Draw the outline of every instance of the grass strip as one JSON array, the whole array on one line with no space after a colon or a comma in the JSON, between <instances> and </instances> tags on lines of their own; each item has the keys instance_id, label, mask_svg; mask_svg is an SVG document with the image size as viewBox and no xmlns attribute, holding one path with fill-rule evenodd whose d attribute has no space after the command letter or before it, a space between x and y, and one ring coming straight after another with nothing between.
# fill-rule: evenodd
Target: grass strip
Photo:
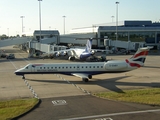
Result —
<instances>
[{"instance_id":1,"label":"grass strip","mask_svg":"<svg viewBox=\"0 0 160 120\"><path fill-rule=\"evenodd\" d=\"M9 120L26 112L33 108L38 102L39 100L35 98L30 98L32 99L22 99L12 100L4 101L0 101L0 120Z\"/></svg>"},{"instance_id":2,"label":"grass strip","mask_svg":"<svg viewBox=\"0 0 160 120\"><path fill-rule=\"evenodd\" d=\"M160 105L160 88L148 88L150 89L146 89L132 90L124 90L124 93L111 92L107 92L95 93L93 95L97 96L97 97L109 99L114 100L120 101L131 102L143 104L156 105Z\"/></svg>"}]
</instances>

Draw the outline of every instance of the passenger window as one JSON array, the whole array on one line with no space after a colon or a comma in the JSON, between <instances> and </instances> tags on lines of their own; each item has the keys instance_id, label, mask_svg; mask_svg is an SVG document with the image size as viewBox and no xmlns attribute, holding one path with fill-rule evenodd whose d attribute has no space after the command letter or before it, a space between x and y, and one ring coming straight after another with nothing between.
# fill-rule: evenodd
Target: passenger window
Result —
<instances>
[{"instance_id":1,"label":"passenger window","mask_svg":"<svg viewBox=\"0 0 160 120\"><path fill-rule=\"evenodd\" d=\"M28 66L25 68L28 69Z\"/></svg>"},{"instance_id":2,"label":"passenger window","mask_svg":"<svg viewBox=\"0 0 160 120\"><path fill-rule=\"evenodd\" d=\"M99 66L96 67L99 68Z\"/></svg>"},{"instance_id":3,"label":"passenger window","mask_svg":"<svg viewBox=\"0 0 160 120\"><path fill-rule=\"evenodd\" d=\"M45 70L45 67L44 68Z\"/></svg>"}]
</instances>

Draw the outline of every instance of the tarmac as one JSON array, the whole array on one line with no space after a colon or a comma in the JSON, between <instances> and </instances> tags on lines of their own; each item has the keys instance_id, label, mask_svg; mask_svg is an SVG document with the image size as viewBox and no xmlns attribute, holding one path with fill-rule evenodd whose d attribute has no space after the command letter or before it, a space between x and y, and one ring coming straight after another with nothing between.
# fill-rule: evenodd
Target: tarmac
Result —
<instances>
[{"instance_id":1,"label":"tarmac","mask_svg":"<svg viewBox=\"0 0 160 120\"><path fill-rule=\"evenodd\" d=\"M27 114L17 119L21 120L36 119L41 120L56 119L85 119L106 120L121 119L126 120L130 119L134 120L141 119L150 119L159 120L160 111L160 107L130 103L114 101L110 100L103 99L90 95L93 93L110 91L119 92L123 92L123 90L130 89L157 88L155 87L160 88L160 80L159 82L160 74L160 56L156 54L149 54L145 62L145 66L140 68L136 70L125 73L111 74L107 74L95 75L88 83L84 83L81 79L73 76L59 75L54 74L52 75L25 75L26 79L24 81L21 76L16 76L14 73L15 70L25 66L30 63L42 63L71 62L66 60L50 59L45 59L29 58L27 53L16 48L10 47L0 48L4 49L7 54L11 53L15 54L16 59L12 59L8 60L4 58L0 58L0 74L1 78L0 91L0 100L18 99L27 98L38 97L42 101L40 105L36 108ZM120 60L129 58L133 55L108 55L106 59L115 59Z\"/></svg>"}]
</instances>

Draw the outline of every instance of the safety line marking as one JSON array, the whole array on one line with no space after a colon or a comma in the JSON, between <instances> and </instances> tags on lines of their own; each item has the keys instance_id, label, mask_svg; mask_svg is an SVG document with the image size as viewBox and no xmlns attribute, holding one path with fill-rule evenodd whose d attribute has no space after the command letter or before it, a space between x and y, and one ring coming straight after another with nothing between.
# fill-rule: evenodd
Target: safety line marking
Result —
<instances>
[{"instance_id":1,"label":"safety line marking","mask_svg":"<svg viewBox=\"0 0 160 120\"><path fill-rule=\"evenodd\" d=\"M32 87L26 79L24 79L24 81L26 85L32 93L33 94L35 98L39 99L38 95L36 93Z\"/></svg>"},{"instance_id":2,"label":"safety line marking","mask_svg":"<svg viewBox=\"0 0 160 120\"><path fill-rule=\"evenodd\" d=\"M83 92L89 95L90 95L92 94L88 91L82 88L77 85L72 83L61 76L57 74L55 74L56 76L62 80L66 81L67 82L72 85L78 89L79 89Z\"/></svg>"},{"instance_id":3,"label":"safety line marking","mask_svg":"<svg viewBox=\"0 0 160 120\"><path fill-rule=\"evenodd\" d=\"M13 65L15 69L18 69L14 63L10 60L9 60L12 65Z\"/></svg>"},{"instance_id":4,"label":"safety line marking","mask_svg":"<svg viewBox=\"0 0 160 120\"><path fill-rule=\"evenodd\" d=\"M137 111L125 112L115 113L107 114L97 115L82 117L73 118L61 119L64 120L74 120L87 119L92 118L105 117L115 116L122 115L136 114L144 113L153 112L160 112L160 109L156 109L152 110L147 110Z\"/></svg>"}]
</instances>

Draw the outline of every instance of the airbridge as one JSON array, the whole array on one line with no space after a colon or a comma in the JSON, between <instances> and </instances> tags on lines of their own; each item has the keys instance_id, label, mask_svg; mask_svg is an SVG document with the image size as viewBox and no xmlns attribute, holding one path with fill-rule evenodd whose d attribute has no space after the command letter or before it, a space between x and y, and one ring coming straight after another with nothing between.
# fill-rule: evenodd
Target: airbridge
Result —
<instances>
[{"instance_id":1,"label":"airbridge","mask_svg":"<svg viewBox=\"0 0 160 120\"><path fill-rule=\"evenodd\" d=\"M52 30L46 31L48 30L42 30L40 35L40 31L39 30L35 30L32 37L27 36L25 37L19 37L13 38L2 40L0 40L0 47L4 47L8 46L17 45L21 48L19 49L25 50L29 52L38 50L44 52L49 52L47 51L51 50L50 44L59 44L59 32L56 30ZM26 36L26 33L25 34Z\"/></svg>"},{"instance_id":2,"label":"airbridge","mask_svg":"<svg viewBox=\"0 0 160 120\"><path fill-rule=\"evenodd\" d=\"M20 37L18 38L13 38L4 40L0 40L0 47L4 47L13 45L17 45L25 43L27 43L27 42L32 40L32 37Z\"/></svg>"},{"instance_id":3,"label":"airbridge","mask_svg":"<svg viewBox=\"0 0 160 120\"><path fill-rule=\"evenodd\" d=\"M57 37L47 38L41 39L43 40L38 41L34 39L32 38L34 37L17 37L19 38L14 38L2 40L0 42L0 47L3 47L15 45L19 45L20 49L28 51L29 55L29 57L33 55L37 49L38 50L44 52L49 52L56 49L53 47L55 46L49 44L57 44Z\"/></svg>"},{"instance_id":4,"label":"airbridge","mask_svg":"<svg viewBox=\"0 0 160 120\"><path fill-rule=\"evenodd\" d=\"M51 37L53 38L47 38L43 39L39 42L35 41L29 41L27 47L28 45L28 48L29 52L28 50L29 56L28 57L34 56L32 55L37 52L36 51L36 50L46 53L54 52L55 51L62 50L66 49L66 46L60 46L56 45L59 44L57 42L57 38L55 37Z\"/></svg>"}]
</instances>

